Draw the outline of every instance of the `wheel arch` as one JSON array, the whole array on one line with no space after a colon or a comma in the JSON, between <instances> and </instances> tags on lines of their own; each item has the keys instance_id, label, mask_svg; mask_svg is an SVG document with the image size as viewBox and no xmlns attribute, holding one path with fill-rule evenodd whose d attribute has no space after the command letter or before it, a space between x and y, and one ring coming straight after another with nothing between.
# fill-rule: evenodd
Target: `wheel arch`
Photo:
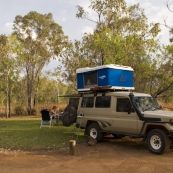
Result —
<instances>
[{"instance_id":1,"label":"wheel arch","mask_svg":"<svg viewBox=\"0 0 173 173\"><path fill-rule=\"evenodd\" d=\"M149 124L151 125L147 125L145 132L144 139L145 140L148 133L152 130L156 129L160 129L164 131L167 135L169 135L169 131L163 126L159 125L155 125Z\"/></svg>"},{"instance_id":2,"label":"wheel arch","mask_svg":"<svg viewBox=\"0 0 173 173\"><path fill-rule=\"evenodd\" d=\"M166 134L169 134L168 130L163 126L159 125L148 125L146 129L146 134L148 134L148 132L154 129L160 129L164 131L165 131Z\"/></svg>"}]
</instances>

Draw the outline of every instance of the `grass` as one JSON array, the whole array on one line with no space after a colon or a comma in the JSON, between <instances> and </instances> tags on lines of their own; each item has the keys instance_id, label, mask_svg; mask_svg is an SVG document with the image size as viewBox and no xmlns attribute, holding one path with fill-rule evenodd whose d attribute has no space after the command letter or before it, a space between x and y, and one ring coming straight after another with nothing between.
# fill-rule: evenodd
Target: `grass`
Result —
<instances>
[{"instance_id":1,"label":"grass","mask_svg":"<svg viewBox=\"0 0 173 173\"><path fill-rule=\"evenodd\" d=\"M0 120L0 148L12 149L17 150L36 150L53 149L58 148L65 147L69 146L69 141L73 139L73 140L77 140L77 131L73 133L74 127L74 125L67 127L61 125L59 126L52 126L52 128L44 127L43 126L40 130L40 118L28 118L23 119L14 119ZM86 140L86 136L82 135L84 134L83 130L80 129L77 143L85 142Z\"/></svg>"}]
</instances>

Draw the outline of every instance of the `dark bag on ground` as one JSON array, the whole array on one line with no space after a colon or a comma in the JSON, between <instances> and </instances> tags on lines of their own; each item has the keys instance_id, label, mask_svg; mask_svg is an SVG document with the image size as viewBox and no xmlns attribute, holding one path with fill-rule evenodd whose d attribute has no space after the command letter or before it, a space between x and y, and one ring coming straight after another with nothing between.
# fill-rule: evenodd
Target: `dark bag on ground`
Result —
<instances>
[{"instance_id":1,"label":"dark bag on ground","mask_svg":"<svg viewBox=\"0 0 173 173\"><path fill-rule=\"evenodd\" d=\"M64 110L64 112L63 112L61 120L62 120L64 126L69 126L73 124L75 122L76 122L77 115L77 111L75 107L71 106L68 105Z\"/></svg>"}]
</instances>

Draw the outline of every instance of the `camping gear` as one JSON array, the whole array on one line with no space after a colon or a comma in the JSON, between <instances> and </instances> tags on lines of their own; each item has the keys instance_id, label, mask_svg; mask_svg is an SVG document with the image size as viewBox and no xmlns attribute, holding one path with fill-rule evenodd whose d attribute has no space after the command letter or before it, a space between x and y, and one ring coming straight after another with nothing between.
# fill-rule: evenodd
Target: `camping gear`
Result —
<instances>
[{"instance_id":1,"label":"camping gear","mask_svg":"<svg viewBox=\"0 0 173 173\"><path fill-rule=\"evenodd\" d=\"M47 127L51 128L52 124L52 118L49 114L49 110L45 109L43 109L42 111L41 109L41 114L42 116L40 128L43 127Z\"/></svg>"},{"instance_id":2,"label":"camping gear","mask_svg":"<svg viewBox=\"0 0 173 173\"><path fill-rule=\"evenodd\" d=\"M104 65L90 68L90 67L79 68L76 70L77 76L77 89L79 92L82 91L87 91L91 90L95 88L100 88L116 90L134 90L134 83L133 74L133 70L131 67L118 65L110 64L108 65Z\"/></svg>"}]
</instances>

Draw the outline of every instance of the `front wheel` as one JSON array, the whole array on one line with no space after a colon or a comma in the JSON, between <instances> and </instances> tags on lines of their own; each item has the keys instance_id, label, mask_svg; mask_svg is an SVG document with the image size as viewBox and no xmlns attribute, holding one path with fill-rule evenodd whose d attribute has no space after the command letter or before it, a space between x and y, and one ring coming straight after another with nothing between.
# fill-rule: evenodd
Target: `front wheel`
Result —
<instances>
[{"instance_id":1,"label":"front wheel","mask_svg":"<svg viewBox=\"0 0 173 173\"><path fill-rule=\"evenodd\" d=\"M155 129L153 130L152 130L147 134L146 143L150 151L155 154L162 154L169 151L170 145L170 141L168 136L163 130L159 129Z\"/></svg>"},{"instance_id":2,"label":"front wheel","mask_svg":"<svg viewBox=\"0 0 173 173\"><path fill-rule=\"evenodd\" d=\"M88 130L88 134L87 132L88 136L90 136L97 140L97 142L101 141L103 137L103 133L102 133L100 128L97 123L91 123L93 124L89 125Z\"/></svg>"}]
</instances>

